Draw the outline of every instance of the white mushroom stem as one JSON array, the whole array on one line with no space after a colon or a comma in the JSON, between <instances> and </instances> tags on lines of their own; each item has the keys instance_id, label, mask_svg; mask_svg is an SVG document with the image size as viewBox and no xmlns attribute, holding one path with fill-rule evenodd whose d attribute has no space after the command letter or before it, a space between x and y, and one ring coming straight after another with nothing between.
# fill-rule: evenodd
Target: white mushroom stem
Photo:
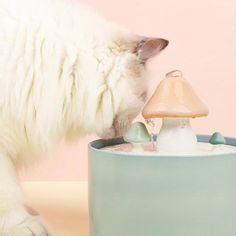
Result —
<instances>
[{"instance_id":1,"label":"white mushroom stem","mask_svg":"<svg viewBox=\"0 0 236 236\"><path fill-rule=\"evenodd\" d=\"M196 150L197 140L196 136L193 131L191 127L189 118L163 118L163 122L157 140L157 149L161 152L191 152Z\"/></svg>"},{"instance_id":2,"label":"white mushroom stem","mask_svg":"<svg viewBox=\"0 0 236 236\"><path fill-rule=\"evenodd\" d=\"M132 143L132 151L135 152L139 152L144 151L144 150L141 143Z\"/></svg>"}]
</instances>

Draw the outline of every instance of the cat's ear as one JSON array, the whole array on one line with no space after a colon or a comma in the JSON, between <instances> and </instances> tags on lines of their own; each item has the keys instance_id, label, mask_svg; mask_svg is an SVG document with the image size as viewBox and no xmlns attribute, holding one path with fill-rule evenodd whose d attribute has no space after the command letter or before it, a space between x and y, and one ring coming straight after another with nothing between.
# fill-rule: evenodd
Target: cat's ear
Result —
<instances>
[{"instance_id":1,"label":"cat's ear","mask_svg":"<svg viewBox=\"0 0 236 236\"><path fill-rule=\"evenodd\" d=\"M160 38L142 38L138 43L137 47L135 48L135 52L140 60L144 62L150 58L154 57L156 55L165 48L166 48L169 42L168 40Z\"/></svg>"}]
</instances>

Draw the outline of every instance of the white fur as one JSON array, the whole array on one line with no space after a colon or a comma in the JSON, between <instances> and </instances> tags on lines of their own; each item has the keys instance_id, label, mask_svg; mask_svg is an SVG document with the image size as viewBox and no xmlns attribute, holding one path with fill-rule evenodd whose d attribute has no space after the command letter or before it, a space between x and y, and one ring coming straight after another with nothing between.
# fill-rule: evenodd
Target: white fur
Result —
<instances>
[{"instance_id":1,"label":"white fur","mask_svg":"<svg viewBox=\"0 0 236 236\"><path fill-rule=\"evenodd\" d=\"M144 67L133 52L138 43L136 36L128 32L108 23L77 4L64 1L8 0L0 0L0 236L18 235L22 236L31 235L29 231L34 231L34 235L46 235L46 232L41 224L27 213L22 206L23 202L19 186L17 182L14 167L38 158L42 153L47 151L62 138L72 138L95 132L100 135L119 135L138 113L143 103L143 97L147 83L144 78Z\"/></svg>"},{"instance_id":2,"label":"white fur","mask_svg":"<svg viewBox=\"0 0 236 236\"><path fill-rule=\"evenodd\" d=\"M77 5L61 3L42 1L38 4L34 1L30 1L25 5L20 1L6 0L7 5L14 1L14 9L6 10L1 7L0 22L0 92L0 125L4 135L1 140L0 149L9 149L6 153L16 160L20 156L21 160L29 148L36 154L40 151L47 151L50 146L66 135L70 136L74 133L78 135L94 132L101 134L112 126L114 117L124 112L136 114L143 102L140 96L145 89L146 82L143 78L143 67L139 63L135 55L127 48L129 41L134 39L133 35L125 31L121 31ZM45 3L41 9L41 3ZM24 9L27 4L28 9ZM30 6L35 10L30 10Z\"/></svg>"}]
</instances>

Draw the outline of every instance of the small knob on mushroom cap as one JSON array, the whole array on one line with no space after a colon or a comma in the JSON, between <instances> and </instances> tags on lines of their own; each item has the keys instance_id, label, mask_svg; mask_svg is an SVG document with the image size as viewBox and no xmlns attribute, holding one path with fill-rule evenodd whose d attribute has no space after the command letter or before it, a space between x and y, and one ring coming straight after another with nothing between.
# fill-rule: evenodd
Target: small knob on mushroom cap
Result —
<instances>
[{"instance_id":1,"label":"small knob on mushroom cap","mask_svg":"<svg viewBox=\"0 0 236 236\"><path fill-rule=\"evenodd\" d=\"M166 78L175 77L183 77L183 73L179 70L174 70L166 74Z\"/></svg>"}]
</instances>

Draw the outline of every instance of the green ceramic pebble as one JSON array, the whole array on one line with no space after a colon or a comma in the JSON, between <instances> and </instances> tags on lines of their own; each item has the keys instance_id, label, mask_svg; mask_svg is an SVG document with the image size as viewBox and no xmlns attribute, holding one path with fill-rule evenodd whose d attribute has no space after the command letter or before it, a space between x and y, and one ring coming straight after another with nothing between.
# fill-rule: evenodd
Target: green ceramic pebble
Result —
<instances>
[{"instance_id":1,"label":"green ceramic pebble","mask_svg":"<svg viewBox=\"0 0 236 236\"><path fill-rule=\"evenodd\" d=\"M222 134L218 132L215 132L211 137L209 141L209 143L214 144L212 145L221 144L226 144L226 141Z\"/></svg>"},{"instance_id":2,"label":"green ceramic pebble","mask_svg":"<svg viewBox=\"0 0 236 236\"><path fill-rule=\"evenodd\" d=\"M124 140L127 142L134 143L142 143L149 142L151 139L147 129L144 123L140 122L137 122L133 123L124 136Z\"/></svg>"}]
</instances>

